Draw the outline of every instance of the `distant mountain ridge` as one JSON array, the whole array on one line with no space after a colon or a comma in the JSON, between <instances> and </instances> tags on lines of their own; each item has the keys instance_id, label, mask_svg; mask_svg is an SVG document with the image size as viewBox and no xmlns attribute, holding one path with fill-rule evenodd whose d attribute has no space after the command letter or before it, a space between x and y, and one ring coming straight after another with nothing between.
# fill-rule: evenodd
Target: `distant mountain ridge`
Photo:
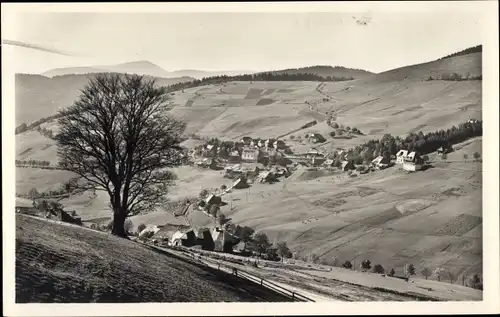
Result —
<instances>
[{"instance_id":1,"label":"distant mountain ridge","mask_svg":"<svg viewBox=\"0 0 500 317\"><path fill-rule=\"evenodd\" d=\"M40 74L47 77L52 77L66 75L80 75L96 73L111 72L146 75L162 78L168 78L191 77L194 79L200 79L206 77L225 75L229 76L247 73L256 73L253 71L208 71L192 69L187 69L172 71L168 71L153 63L148 61L135 61L112 65L91 66L85 67L74 67L56 68Z\"/></svg>"},{"instance_id":2,"label":"distant mountain ridge","mask_svg":"<svg viewBox=\"0 0 500 317\"><path fill-rule=\"evenodd\" d=\"M16 74L15 79L16 113L16 125L23 123L29 124L39 119L56 113L58 109L64 108L72 104L80 94L80 90L88 83L89 79L96 75L94 73L86 74L67 74L50 77L32 74ZM161 78L155 77L158 85L169 86L177 83L193 81L195 79L190 77L170 78Z\"/></svg>"}]
</instances>

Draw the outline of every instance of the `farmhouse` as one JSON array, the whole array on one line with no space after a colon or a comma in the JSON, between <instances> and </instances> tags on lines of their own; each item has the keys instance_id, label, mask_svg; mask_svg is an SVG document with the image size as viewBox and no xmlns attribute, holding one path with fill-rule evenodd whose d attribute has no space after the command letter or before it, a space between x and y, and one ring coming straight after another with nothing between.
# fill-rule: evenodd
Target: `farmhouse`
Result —
<instances>
[{"instance_id":1,"label":"farmhouse","mask_svg":"<svg viewBox=\"0 0 500 317\"><path fill-rule=\"evenodd\" d=\"M284 141L282 140L276 140L273 145L274 148L277 149L285 149L286 147L286 145Z\"/></svg>"},{"instance_id":2,"label":"farmhouse","mask_svg":"<svg viewBox=\"0 0 500 317\"><path fill-rule=\"evenodd\" d=\"M275 181L276 181L276 177L273 172L267 171L262 171L258 176L258 181L262 183L266 182L271 183Z\"/></svg>"},{"instance_id":3,"label":"farmhouse","mask_svg":"<svg viewBox=\"0 0 500 317\"><path fill-rule=\"evenodd\" d=\"M171 238L170 245L175 246L181 246L190 247L196 245L197 241L197 238L195 232L191 229L185 229L183 230L179 230L174 233Z\"/></svg>"},{"instance_id":4,"label":"farmhouse","mask_svg":"<svg viewBox=\"0 0 500 317\"><path fill-rule=\"evenodd\" d=\"M322 157L325 155L317 149L316 148L312 148L308 150L308 152L304 155L308 158L311 159L318 156Z\"/></svg>"},{"instance_id":5,"label":"farmhouse","mask_svg":"<svg viewBox=\"0 0 500 317\"><path fill-rule=\"evenodd\" d=\"M415 152L411 152L406 158L403 163L403 169L409 171L417 171L422 169L424 163L422 158L419 154Z\"/></svg>"},{"instance_id":6,"label":"farmhouse","mask_svg":"<svg viewBox=\"0 0 500 317\"><path fill-rule=\"evenodd\" d=\"M334 166L334 160L330 159L327 159L323 164L323 166L329 168Z\"/></svg>"},{"instance_id":7,"label":"farmhouse","mask_svg":"<svg viewBox=\"0 0 500 317\"><path fill-rule=\"evenodd\" d=\"M353 160L349 160L347 161L343 161L341 166L341 170L344 171L353 170L355 169L354 162Z\"/></svg>"},{"instance_id":8,"label":"farmhouse","mask_svg":"<svg viewBox=\"0 0 500 317\"><path fill-rule=\"evenodd\" d=\"M259 158L260 152L258 148L244 147L246 148L243 148L241 156L241 160L244 162L257 162Z\"/></svg>"},{"instance_id":9,"label":"farmhouse","mask_svg":"<svg viewBox=\"0 0 500 317\"><path fill-rule=\"evenodd\" d=\"M228 161L232 163L236 163L240 161L241 159L240 155L237 150L235 150L231 152L229 156Z\"/></svg>"},{"instance_id":10,"label":"farmhouse","mask_svg":"<svg viewBox=\"0 0 500 317\"><path fill-rule=\"evenodd\" d=\"M321 156L316 156L312 158L311 162L313 166L319 166L323 164L325 161L326 163L326 158L325 158Z\"/></svg>"},{"instance_id":11,"label":"farmhouse","mask_svg":"<svg viewBox=\"0 0 500 317\"><path fill-rule=\"evenodd\" d=\"M246 146L250 146L253 140L251 137L246 136L244 137L240 140L240 143L242 143Z\"/></svg>"},{"instance_id":12,"label":"farmhouse","mask_svg":"<svg viewBox=\"0 0 500 317\"><path fill-rule=\"evenodd\" d=\"M213 228L211 234L212 239L214 243L214 247L213 251L224 252L230 253L233 249L233 246L239 243L239 239L238 239L230 234L225 230L221 228Z\"/></svg>"},{"instance_id":13,"label":"farmhouse","mask_svg":"<svg viewBox=\"0 0 500 317\"><path fill-rule=\"evenodd\" d=\"M239 178L233 183L232 188L237 189L242 189L247 188L249 187L245 179L243 178Z\"/></svg>"},{"instance_id":14,"label":"farmhouse","mask_svg":"<svg viewBox=\"0 0 500 317\"><path fill-rule=\"evenodd\" d=\"M15 205L15 209L17 213L27 213L36 212L37 210L34 205L32 200L27 199L19 197L16 197Z\"/></svg>"},{"instance_id":15,"label":"farmhouse","mask_svg":"<svg viewBox=\"0 0 500 317\"><path fill-rule=\"evenodd\" d=\"M314 133L309 136L309 140L313 142L314 143L322 143L326 141L326 140L321 134L317 133Z\"/></svg>"},{"instance_id":16,"label":"farmhouse","mask_svg":"<svg viewBox=\"0 0 500 317\"><path fill-rule=\"evenodd\" d=\"M217 152L217 148L210 144L208 144L203 148L202 152L202 156L206 158L211 158L215 157Z\"/></svg>"},{"instance_id":17,"label":"farmhouse","mask_svg":"<svg viewBox=\"0 0 500 317\"><path fill-rule=\"evenodd\" d=\"M209 206L214 205L221 205L222 203L222 198L213 194L210 194L207 198L206 197L204 201L205 203L205 207L209 208Z\"/></svg>"},{"instance_id":18,"label":"farmhouse","mask_svg":"<svg viewBox=\"0 0 500 317\"><path fill-rule=\"evenodd\" d=\"M400 150L396 155L396 163L401 164L403 164L406 159L408 155L408 151L406 150Z\"/></svg>"},{"instance_id":19,"label":"farmhouse","mask_svg":"<svg viewBox=\"0 0 500 317\"><path fill-rule=\"evenodd\" d=\"M440 147L437 151L437 154L440 155L446 154L452 152L453 150L452 146L448 145Z\"/></svg>"},{"instance_id":20,"label":"farmhouse","mask_svg":"<svg viewBox=\"0 0 500 317\"><path fill-rule=\"evenodd\" d=\"M378 157L373 160L372 159L371 166L376 168L378 169L382 169L388 167L390 163L390 159L387 157L382 156L378 156Z\"/></svg>"},{"instance_id":21,"label":"farmhouse","mask_svg":"<svg viewBox=\"0 0 500 317\"><path fill-rule=\"evenodd\" d=\"M272 147L276 140L272 139L267 139L264 143L264 147L270 147L268 148Z\"/></svg>"}]
</instances>

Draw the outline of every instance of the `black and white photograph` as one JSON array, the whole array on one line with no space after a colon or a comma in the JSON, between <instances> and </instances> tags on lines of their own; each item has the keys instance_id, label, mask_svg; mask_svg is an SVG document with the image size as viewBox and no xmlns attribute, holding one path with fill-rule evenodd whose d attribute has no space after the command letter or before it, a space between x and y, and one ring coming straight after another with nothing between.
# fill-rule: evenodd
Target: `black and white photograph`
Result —
<instances>
[{"instance_id":1,"label":"black and white photograph","mask_svg":"<svg viewBox=\"0 0 500 317\"><path fill-rule=\"evenodd\" d=\"M2 4L2 126L3 196L4 259L4 302L10 306L9 316L163 314L174 310L153 313L142 305L184 303L182 314L189 314L189 304L220 304L191 314L247 314L268 307L264 315L288 302L315 303L330 315L335 304L350 313L363 308L364 303L404 302L439 314L438 302L451 309L498 312L498 1L398 2L380 2L267 3L209 3L17 4ZM115 304L137 305L87 311L84 305L60 313L28 304ZM296 305L280 313L314 312L314 306ZM224 310L232 303L248 303L242 311ZM341 304L359 302L349 310Z\"/></svg>"}]
</instances>

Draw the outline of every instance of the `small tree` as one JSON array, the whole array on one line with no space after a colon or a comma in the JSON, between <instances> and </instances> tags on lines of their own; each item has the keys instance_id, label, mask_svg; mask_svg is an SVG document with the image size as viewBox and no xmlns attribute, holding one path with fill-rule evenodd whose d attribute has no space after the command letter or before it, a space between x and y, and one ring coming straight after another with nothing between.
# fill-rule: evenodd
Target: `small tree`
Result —
<instances>
[{"instance_id":1,"label":"small tree","mask_svg":"<svg viewBox=\"0 0 500 317\"><path fill-rule=\"evenodd\" d=\"M132 221L131 220L127 218L124 223L124 229L127 234L131 234L132 233L133 225Z\"/></svg>"},{"instance_id":2,"label":"small tree","mask_svg":"<svg viewBox=\"0 0 500 317\"><path fill-rule=\"evenodd\" d=\"M286 243L287 242L279 242L276 247L278 255L281 257L282 263L284 259L285 258L290 258L292 254Z\"/></svg>"},{"instance_id":3,"label":"small tree","mask_svg":"<svg viewBox=\"0 0 500 317\"><path fill-rule=\"evenodd\" d=\"M36 188L32 188L29 192L28 195L30 199L35 199L39 197L40 195L40 194L37 190Z\"/></svg>"},{"instance_id":4,"label":"small tree","mask_svg":"<svg viewBox=\"0 0 500 317\"><path fill-rule=\"evenodd\" d=\"M441 282L441 278L443 278L446 274L446 270L445 270L442 268L436 268L433 273L433 274L437 276L439 282L440 280Z\"/></svg>"},{"instance_id":5,"label":"small tree","mask_svg":"<svg viewBox=\"0 0 500 317\"><path fill-rule=\"evenodd\" d=\"M210 206L208 211L211 216L215 218L217 218L220 210L220 208L217 204L214 204L210 205Z\"/></svg>"},{"instance_id":6,"label":"small tree","mask_svg":"<svg viewBox=\"0 0 500 317\"><path fill-rule=\"evenodd\" d=\"M353 267L352 263L350 261L346 260L342 265L342 267L348 269L352 269Z\"/></svg>"},{"instance_id":7,"label":"small tree","mask_svg":"<svg viewBox=\"0 0 500 317\"><path fill-rule=\"evenodd\" d=\"M293 136L292 134L289 138L291 139L289 140L294 140L295 138L294 134Z\"/></svg>"},{"instance_id":8,"label":"small tree","mask_svg":"<svg viewBox=\"0 0 500 317\"><path fill-rule=\"evenodd\" d=\"M390 276L394 276L395 275L395 271L394 268L392 268L389 274Z\"/></svg>"},{"instance_id":9,"label":"small tree","mask_svg":"<svg viewBox=\"0 0 500 317\"><path fill-rule=\"evenodd\" d=\"M465 153L464 155L463 153L463 157L465 161L466 162L467 162L468 156L469 155Z\"/></svg>"},{"instance_id":10,"label":"small tree","mask_svg":"<svg viewBox=\"0 0 500 317\"><path fill-rule=\"evenodd\" d=\"M362 260L361 267L364 270L370 270L371 268L371 261L369 260L364 260L363 262Z\"/></svg>"},{"instance_id":11,"label":"small tree","mask_svg":"<svg viewBox=\"0 0 500 317\"><path fill-rule=\"evenodd\" d=\"M223 191L225 191L227 188L227 186L225 185L221 185L220 189Z\"/></svg>"},{"instance_id":12,"label":"small tree","mask_svg":"<svg viewBox=\"0 0 500 317\"><path fill-rule=\"evenodd\" d=\"M410 275L414 275L416 274L416 270L414 265L413 264L409 264L407 267L407 271L406 274L412 276Z\"/></svg>"},{"instance_id":13,"label":"small tree","mask_svg":"<svg viewBox=\"0 0 500 317\"><path fill-rule=\"evenodd\" d=\"M223 226L227 221L227 217L223 214L221 214L223 213L219 214L218 218L218 222L220 226Z\"/></svg>"},{"instance_id":14,"label":"small tree","mask_svg":"<svg viewBox=\"0 0 500 317\"><path fill-rule=\"evenodd\" d=\"M481 156L478 152L474 152L473 156L476 161L478 161L479 160Z\"/></svg>"},{"instance_id":15,"label":"small tree","mask_svg":"<svg viewBox=\"0 0 500 317\"><path fill-rule=\"evenodd\" d=\"M259 254L260 257L262 255L262 253L266 253L268 249L272 246L266 234L264 233L259 233L255 235L254 240L255 245L257 250L256 250Z\"/></svg>"},{"instance_id":16,"label":"small tree","mask_svg":"<svg viewBox=\"0 0 500 317\"><path fill-rule=\"evenodd\" d=\"M138 233L142 232L146 227L146 225L141 223L140 225L139 223L138 229Z\"/></svg>"},{"instance_id":17,"label":"small tree","mask_svg":"<svg viewBox=\"0 0 500 317\"><path fill-rule=\"evenodd\" d=\"M432 274L432 271L428 268L426 267L422 269L421 273L425 278L427 280L429 276L433 275Z\"/></svg>"},{"instance_id":18,"label":"small tree","mask_svg":"<svg viewBox=\"0 0 500 317\"><path fill-rule=\"evenodd\" d=\"M472 284L471 286L476 289L480 289L484 288L482 286L481 280L478 274L477 273L473 275L471 283Z\"/></svg>"},{"instance_id":19,"label":"small tree","mask_svg":"<svg viewBox=\"0 0 500 317\"><path fill-rule=\"evenodd\" d=\"M328 134L333 138L337 135L336 134L335 131L332 131Z\"/></svg>"},{"instance_id":20,"label":"small tree","mask_svg":"<svg viewBox=\"0 0 500 317\"><path fill-rule=\"evenodd\" d=\"M202 189L199 194L199 197L202 199L206 198L206 196L207 198L209 193L207 189Z\"/></svg>"},{"instance_id":21,"label":"small tree","mask_svg":"<svg viewBox=\"0 0 500 317\"><path fill-rule=\"evenodd\" d=\"M456 280L456 276L451 270L447 270L445 274L449 281L453 284Z\"/></svg>"},{"instance_id":22,"label":"small tree","mask_svg":"<svg viewBox=\"0 0 500 317\"><path fill-rule=\"evenodd\" d=\"M429 156L428 155L424 155L422 158L425 163L427 163L429 160Z\"/></svg>"},{"instance_id":23,"label":"small tree","mask_svg":"<svg viewBox=\"0 0 500 317\"><path fill-rule=\"evenodd\" d=\"M384 267L380 264L376 264L373 268L373 273L382 274L386 273L385 272L385 271Z\"/></svg>"},{"instance_id":24,"label":"small tree","mask_svg":"<svg viewBox=\"0 0 500 317\"><path fill-rule=\"evenodd\" d=\"M245 249L247 243L253 240L252 235L253 237L254 232L255 232L253 228L246 226L242 228L241 229L241 233L240 237L244 243L245 245Z\"/></svg>"},{"instance_id":25,"label":"small tree","mask_svg":"<svg viewBox=\"0 0 500 317\"><path fill-rule=\"evenodd\" d=\"M313 253L310 256L310 258L311 262L316 264L319 260L319 256L317 254Z\"/></svg>"}]
</instances>

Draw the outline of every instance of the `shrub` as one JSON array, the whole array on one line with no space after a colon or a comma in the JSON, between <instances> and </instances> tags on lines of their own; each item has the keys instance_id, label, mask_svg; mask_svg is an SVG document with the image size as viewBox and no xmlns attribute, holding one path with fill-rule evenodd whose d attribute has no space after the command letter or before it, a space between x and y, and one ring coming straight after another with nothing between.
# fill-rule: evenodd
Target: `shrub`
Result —
<instances>
[{"instance_id":1,"label":"shrub","mask_svg":"<svg viewBox=\"0 0 500 317\"><path fill-rule=\"evenodd\" d=\"M480 159L481 155L477 152L476 151L473 155L473 156L476 161Z\"/></svg>"},{"instance_id":2,"label":"shrub","mask_svg":"<svg viewBox=\"0 0 500 317\"><path fill-rule=\"evenodd\" d=\"M364 260L363 262L362 260L361 267L362 269L367 270L371 269L371 261L369 260Z\"/></svg>"},{"instance_id":3,"label":"shrub","mask_svg":"<svg viewBox=\"0 0 500 317\"><path fill-rule=\"evenodd\" d=\"M294 134L293 136L292 134L289 138L292 140L296 139L295 138Z\"/></svg>"},{"instance_id":4,"label":"shrub","mask_svg":"<svg viewBox=\"0 0 500 317\"><path fill-rule=\"evenodd\" d=\"M385 271L384 267L380 264L376 264L373 268L373 273L382 274L386 273L385 272Z\"/></svg>"},{"instance_id":5,"label":"shrub","mask_svg":"<svg viewBox=\"0 0 500 317\"><path fill-rule=\"evenodd\" d=\"M425 267L421 272L421 273L425 278L427 280L429 276L433 275L432 274L432 272L429 268Z\"/></svg>"},{"instance_id":6,"label":"shrub","mask_svg":"<svg viewBox=\"0 0 500 317\"><path fill-rule=\"evenodd\" d=\"M328 134L333 138L337 135L336 134L335 131L332 131Z\"/></svg>"},{"instance_id":7,"label":"shrub","mask_svg":"<svg viewBox=\"0 0 500 317\"><path fill-rule=\"evenodd\" d=\"M146 227L146 225L142 223L140 225L139 223L138 229L138 233L142 232Z\"/></svg>"},{"instance_id":8,"label":"shrub","mask_svg":"<svg viewBox=\"0 0 500 317\"><path fill-rule=\"evenodd\" d=\"M33 188L29 191L28 196L31 200L32 199L38 198L40 195L40 194L37 190L36 188Z\"/></svg>"},{"instance_id":9,"label":"shrub","mask_svg":"<svg viewBox=\"0 0 500 317\"><path fill-rule=\"evenodd\" d=\"M463 154L463 157L466 162L468 158L468 154Z\"/></svg>"},{"instance_id":10,"label":"shrub","mask_svg":"<svg viewBox=\"0 0 500 317\"><path fill-rule=\"evenodd\" d=\"M395 271L393 267L389 273L389 276L394 276L395 275Z\"/></svg>"},{"instance_id":11,"label":"shrub","mask_svg":"<svg viewBox=\"0 0 500 317\"><path fill-rule=\"evenodd\" d=\"M408 275L414 275L416 274L416 270L414 265L413 264L409 264L406 268L407 272L404 272Z\"/></svg>"},{"instance_id":12,"label":"shrub","mask_svg":"<svg viewBox=\"0 0 500 317\"><path fill-rule=\"evenodd\" d=\"M203 199L207 197L209 193L207 189L202 189L199 194L199 197Z\"/></svg>"},{"instance_id":13,"label":"shrub","mask_svg":"<svg viewBox=\"0 0 500 317\"><path fill-rule=\"evenodd\" d=\"M348 269L352 269L353 267L352 263L349 261L345 261L342 265L342 267Z\"/></svg>"}]
</instances>

